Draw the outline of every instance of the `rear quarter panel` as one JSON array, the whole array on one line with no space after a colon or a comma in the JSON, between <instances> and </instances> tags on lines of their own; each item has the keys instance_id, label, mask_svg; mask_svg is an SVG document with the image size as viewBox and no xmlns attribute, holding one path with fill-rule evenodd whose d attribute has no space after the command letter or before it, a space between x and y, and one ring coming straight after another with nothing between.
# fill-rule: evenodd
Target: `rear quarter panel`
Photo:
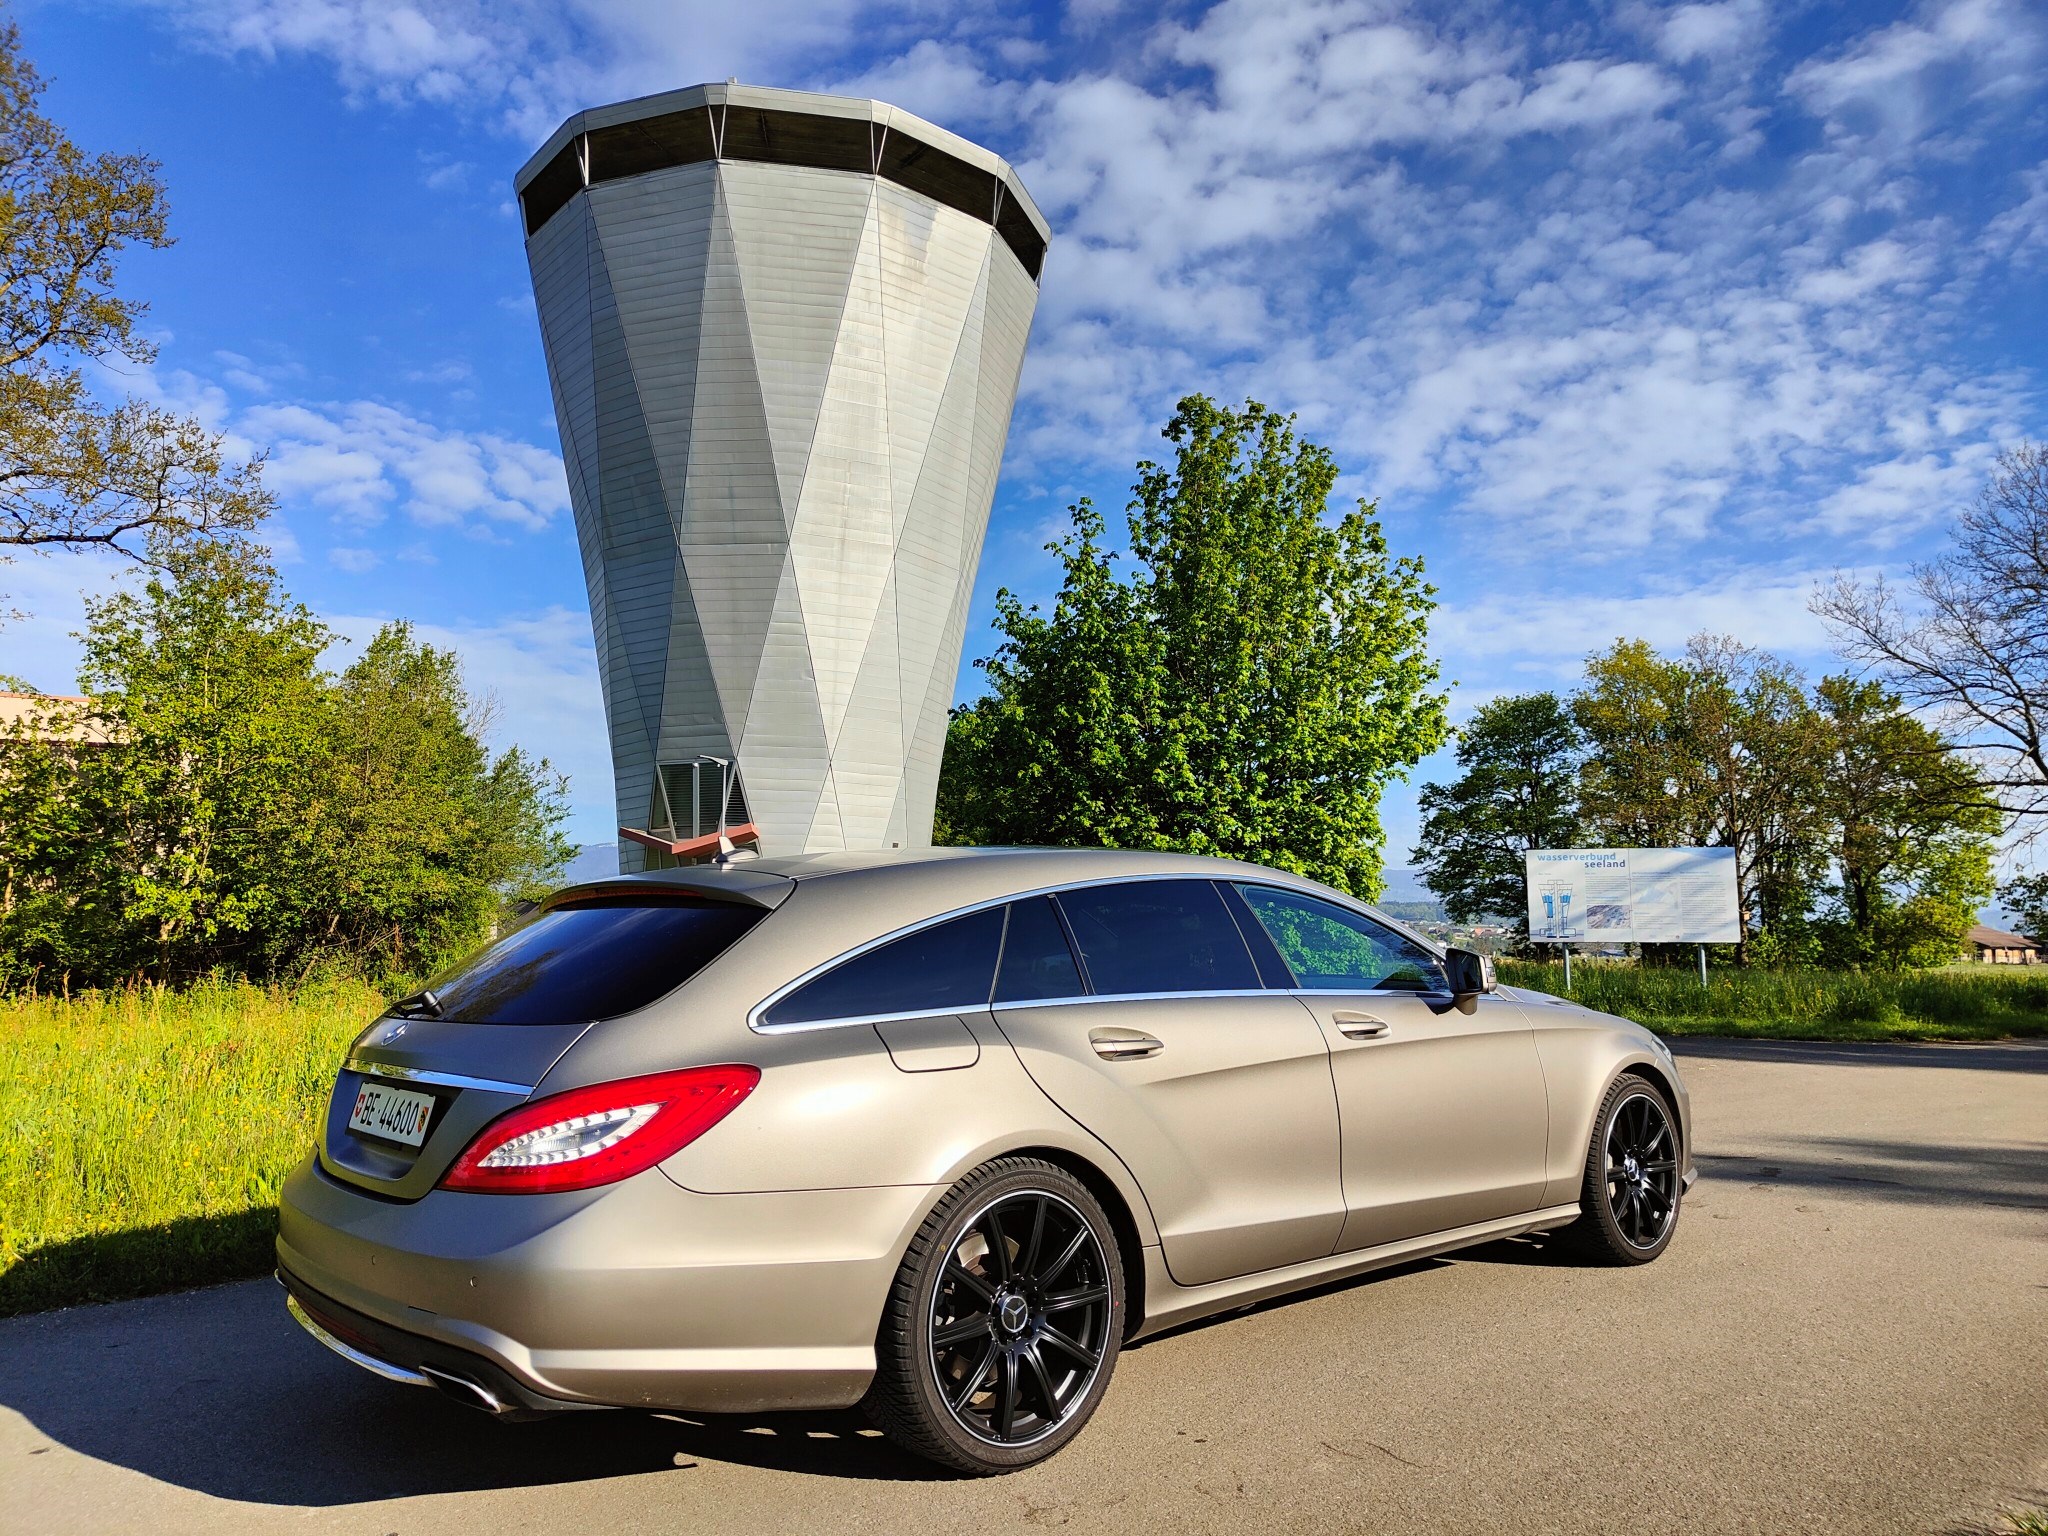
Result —
<instances>
[{"instance_id":1,"label":"rear quarter panel","mask_svg":"<svg viewBox=\"0 0 2048 1536\"><path fill-rule=\"evenodd\" d=\"M978 1047L970 1066L918 1071L933 1058L902 1049L910 1030L887 1042L872 1024L852 1024L786 1032L756 1032L747 1022L752 1009L781 985L875 937L989 893L978 886L966 890L921 876L884 881L847 877L802 882L788 901L681 988L645 1010L593 1025L538 1085L541 1093L694 1065L746 1062L762 1069L762 1082L727 1118L661 1166L672 1180L695 1193L732 1193L948 1184L990 1158L1028 1148L1048 1148L1088 1162L1117 1188L1144 1243L1158 1241L1148 1205L1130 1172L1107 1147L1045 1097L986 1011L958 1016Z\"/></svg>"}]
</instances>

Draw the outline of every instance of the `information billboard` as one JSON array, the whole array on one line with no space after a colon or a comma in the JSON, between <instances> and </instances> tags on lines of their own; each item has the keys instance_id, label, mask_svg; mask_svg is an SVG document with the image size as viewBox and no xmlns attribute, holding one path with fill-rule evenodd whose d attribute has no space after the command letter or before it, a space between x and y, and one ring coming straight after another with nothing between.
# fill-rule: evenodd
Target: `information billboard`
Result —
<instances>
[{"instance_id":1,"label":"information billboard","mask_svg":"<svg viewBox=\"0 0 2048 1536\"><path fill-rule=\"evenodd\" d=\"M1526 855L1529 928L1534 941L1569 943L1665 943L1714 944L1739 942L1741 934L1735 850L1727 848L1529 850Z\"/></svg>"}]
</instances>

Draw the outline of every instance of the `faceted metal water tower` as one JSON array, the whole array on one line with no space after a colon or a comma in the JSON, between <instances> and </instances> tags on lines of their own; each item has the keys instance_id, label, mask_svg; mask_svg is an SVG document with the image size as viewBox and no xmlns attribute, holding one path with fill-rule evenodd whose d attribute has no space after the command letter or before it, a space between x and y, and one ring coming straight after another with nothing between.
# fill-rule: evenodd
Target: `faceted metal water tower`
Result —
<instances>
[{"instance_id":1,"label":"faceted metal water tower","mask_svg":"<svg viewBox=\"0 0 2048 1536\"><path fill-rule=\"evenodd\" d=\"M714 852L723 833L772 853L926 845L967 612L1050 231L1008 165L993 154L885 103L732 85L703 86L583 112L565 122L517 175L526 242L588 589L615 768L622 868L656 867Z\"/></svg>"}]
</instances>

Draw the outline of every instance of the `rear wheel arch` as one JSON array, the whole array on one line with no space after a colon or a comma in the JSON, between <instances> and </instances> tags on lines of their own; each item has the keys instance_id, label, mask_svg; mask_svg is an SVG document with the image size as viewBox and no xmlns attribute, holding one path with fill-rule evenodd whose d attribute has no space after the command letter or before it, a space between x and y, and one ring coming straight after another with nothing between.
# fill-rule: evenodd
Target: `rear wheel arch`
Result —
<instances>
[{"instance_id":1,"label":"rear wheel arch","mask_svg":"<svg viewBox=\"0 0 2048 1536\"><path fill-rule=\"evenodd\" d=\"M1000 1156L1036 1158L1065 1170L1088 1188L1110 1220L1124 1270L1126 1295L1124 1337L1127 1341L1143 1324L1145 1295L1144 1245L1135 1216L1117 1183L1104 1170L1083 1154L1062 1147L1031 1144L1007 1150Z\"/></svg>"}]
</instances>

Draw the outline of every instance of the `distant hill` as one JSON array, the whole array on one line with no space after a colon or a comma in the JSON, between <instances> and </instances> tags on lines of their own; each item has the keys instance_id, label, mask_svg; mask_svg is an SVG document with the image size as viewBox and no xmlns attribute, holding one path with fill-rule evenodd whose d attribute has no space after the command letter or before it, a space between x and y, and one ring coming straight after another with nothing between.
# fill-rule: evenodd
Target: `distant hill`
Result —
<instances>
[{"instance_id":1,"label":"distant hill","mask_svg":"<svg viewBox=\"0 0 2048 1536\"><path fill-rule=\"evenodd\" d=\"M561 874L560 883L565 886L614 876L619 873L618 848L616 843L582 845Z\"/></svg>"},{"instance_id":2,"label":"distant hill","mask_svg":"<svg viewBox=\"0 0 2048 1536\"><path fill-rule=\"evenodd\" d=\"M1438 922L1446 920L1442 905L1435 901L1383 900L1377 904L1380 910L1391 916L1406 922Z\"/></svg>"},{"instance_id":3,"label":"distant hill","mask_svg":"<svg viewBox=\"0 0 2048 1536\"><path fill-rule=\"evenodd\" d=\"M1437 899L1423 884L1417 871L1408 867L1387 867L1383 872L1384 886L1381 905L1391 911L1389 903L1404 902L1424 902L1435 906Z\"/></svg>"}]
</instances>

